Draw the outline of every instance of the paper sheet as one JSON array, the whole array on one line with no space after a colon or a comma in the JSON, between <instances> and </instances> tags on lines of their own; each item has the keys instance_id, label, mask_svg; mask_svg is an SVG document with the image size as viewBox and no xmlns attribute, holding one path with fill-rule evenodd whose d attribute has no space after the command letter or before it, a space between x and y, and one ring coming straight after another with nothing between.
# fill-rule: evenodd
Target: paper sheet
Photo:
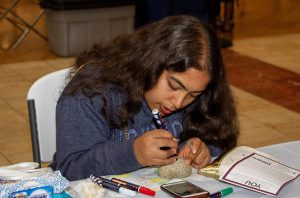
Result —
<instances>
[{"instance_id":1,"label":"paper sheet","mask_svg":"<svg viewBox=\"0 0 300 198\"><path fill-rule=\"evenodd\" d=\"M245 156L239 160L229 166L224 166L222 168L222 175L220 175L220 180L226 182L239 186L262 193L270 195L276 197L281 188L287 183L292 180L296 178L300 175L300 171L293 168L287 166L275 160L263 155L256 153L252 153ZM225 159L225 164L227 165L226 158ZM233 160L230 157L229 160Z\"/></svg>"}]
</instances>

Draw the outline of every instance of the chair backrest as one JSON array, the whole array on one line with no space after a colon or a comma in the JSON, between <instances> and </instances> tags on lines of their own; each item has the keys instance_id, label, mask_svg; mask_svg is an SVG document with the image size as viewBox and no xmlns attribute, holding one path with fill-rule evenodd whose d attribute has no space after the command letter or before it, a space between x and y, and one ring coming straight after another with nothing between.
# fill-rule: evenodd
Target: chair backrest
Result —
<instances>
[{"instance_id":1,"label":"chair backrest","mask_svg":"<svg viewBox=\"0 0 300 198\"><path fill-rule=\"evenodd\" d=\"M71 69L67 68L46 75L40 78L32 84L28 92L27 97L28 109L32 143L33 157L34 161L39 163L41 166L41 162L51 162L54 154L56 150L56 118L55 120L56 104L58 99L67 82L66 83L66 78L70 70Z\"/></svg>"}]
</instances>

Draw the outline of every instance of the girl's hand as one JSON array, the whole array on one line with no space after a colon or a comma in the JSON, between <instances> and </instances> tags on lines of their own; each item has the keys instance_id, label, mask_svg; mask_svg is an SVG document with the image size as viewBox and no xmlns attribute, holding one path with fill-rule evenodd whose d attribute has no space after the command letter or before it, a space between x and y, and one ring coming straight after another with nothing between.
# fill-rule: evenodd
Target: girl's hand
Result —
<instances>
[{"instance_id":1,"label":"girl's hand","mask_svg":"<svg viewBox=\"0 0 300 198\"><path fill-rule=\"evenodd\" d=\"M211 157L210 153L208 149L208 148L204 142L202 142L200 138L194 137L195 138L190 138L187 142L179 152L178 156L184 158L187 165L191 165L193 167L197 169L202 168L206 166L210 163Z\"/></svg>"},{"instance_id":2,"label":"girl's hand","mask_svg":"<svg viewBox=\"0 0 300 198\"><path fill-rule=\"evenodd\" d=\"M142 135L136 138L133 143L135 156L137 160L140 164L144 166L163 165L167 165L172 163L176 161L176 157L177 152L178 144L176 140L174 140L172 133L168 131L161 129L156 129L158 130L154 130L146 132ZM165 150L161 150L160 147L169 147L170 149Z\"/></svg>"}]
</instances>

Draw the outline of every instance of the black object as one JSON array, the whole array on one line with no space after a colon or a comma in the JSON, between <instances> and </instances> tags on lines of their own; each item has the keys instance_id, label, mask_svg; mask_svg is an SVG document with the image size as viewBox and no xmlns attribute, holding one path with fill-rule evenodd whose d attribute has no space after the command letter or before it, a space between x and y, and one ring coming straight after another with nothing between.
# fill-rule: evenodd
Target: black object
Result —
<instances>
[{"instance_id":1,"label":"black object","mask_svg":"<svg viewBox=\"0 0 300 198\"><path fill-rule=\"evenodd\" d=\"M40 150L39 146L38 131L36 119L36 115L35 102L33 99L29 99L27 103L28 107L29 115L30 126L31 134L32 147L33 155L33 161L38 163L39 165L39 167L41 167Z\"/></svg>"},{"instance_id":2,"label":"black object","mask_svg":"<svg viewBox=\"0 0 300 198\"><path fill-rule=\"evenodd\" d=\"M219 41L221 49L222 48L226 48L234 46L233 45L233 44L232 40L223 38L220 38Z\"/></svg>"},{"instance_id":3,"label":"black object","mask_svg":"<svg viewBox=\"0 0 300 198\"><path fill-rule=\"evenodd\" d=\"M134 4L134 0L41 0L40 2L40 6L45 9L60 10L69 10L88 9L97 8L110 7L121 6L132 5Z\"/></svg>"},{"instance_id":4,"label":"black object","mask_svg":"<svg viewBox=\"0 0 300 198\"><path fill-rule=\"evenodd\" d=\"M178 198L208 198L210 197L210 193L207 191L195 185L190 182L186 181L180 181L178 182L174 182L163 184L160 186L162 190L166 192L173 197Z\"/></svg>"},{"instance_id":5,"label":"black object","mask_svg":"<svg viewBox=\"0 0 300 198\"><path fill-rule=\"evenodd\" d=\"M135 0L136 11L135 20L135 26L136 28L147 24L161 19L168 16L182 14L187 15L191 15L200 19L204 21L209 21L209 16L210 0L188 0L190 1L184 0Z\"/></svg>"}]
</instances>

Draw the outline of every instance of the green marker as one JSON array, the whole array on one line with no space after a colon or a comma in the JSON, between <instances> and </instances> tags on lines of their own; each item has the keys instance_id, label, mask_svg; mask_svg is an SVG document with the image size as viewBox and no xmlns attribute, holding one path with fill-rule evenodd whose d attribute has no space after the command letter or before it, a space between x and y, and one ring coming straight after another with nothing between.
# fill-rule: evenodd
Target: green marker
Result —
<instances>
[{"instance_id":1,"label":"green marker","mask_svg":"<svg viewBox=\"0 0 300 198\"><path fill-rule=\"evenodd\" d=\"M210 195L210 198L220 198L232 193L233 192L233 188L231 187L227 187L229 188L223 189Z\"/></svg>"}]
</instances>

